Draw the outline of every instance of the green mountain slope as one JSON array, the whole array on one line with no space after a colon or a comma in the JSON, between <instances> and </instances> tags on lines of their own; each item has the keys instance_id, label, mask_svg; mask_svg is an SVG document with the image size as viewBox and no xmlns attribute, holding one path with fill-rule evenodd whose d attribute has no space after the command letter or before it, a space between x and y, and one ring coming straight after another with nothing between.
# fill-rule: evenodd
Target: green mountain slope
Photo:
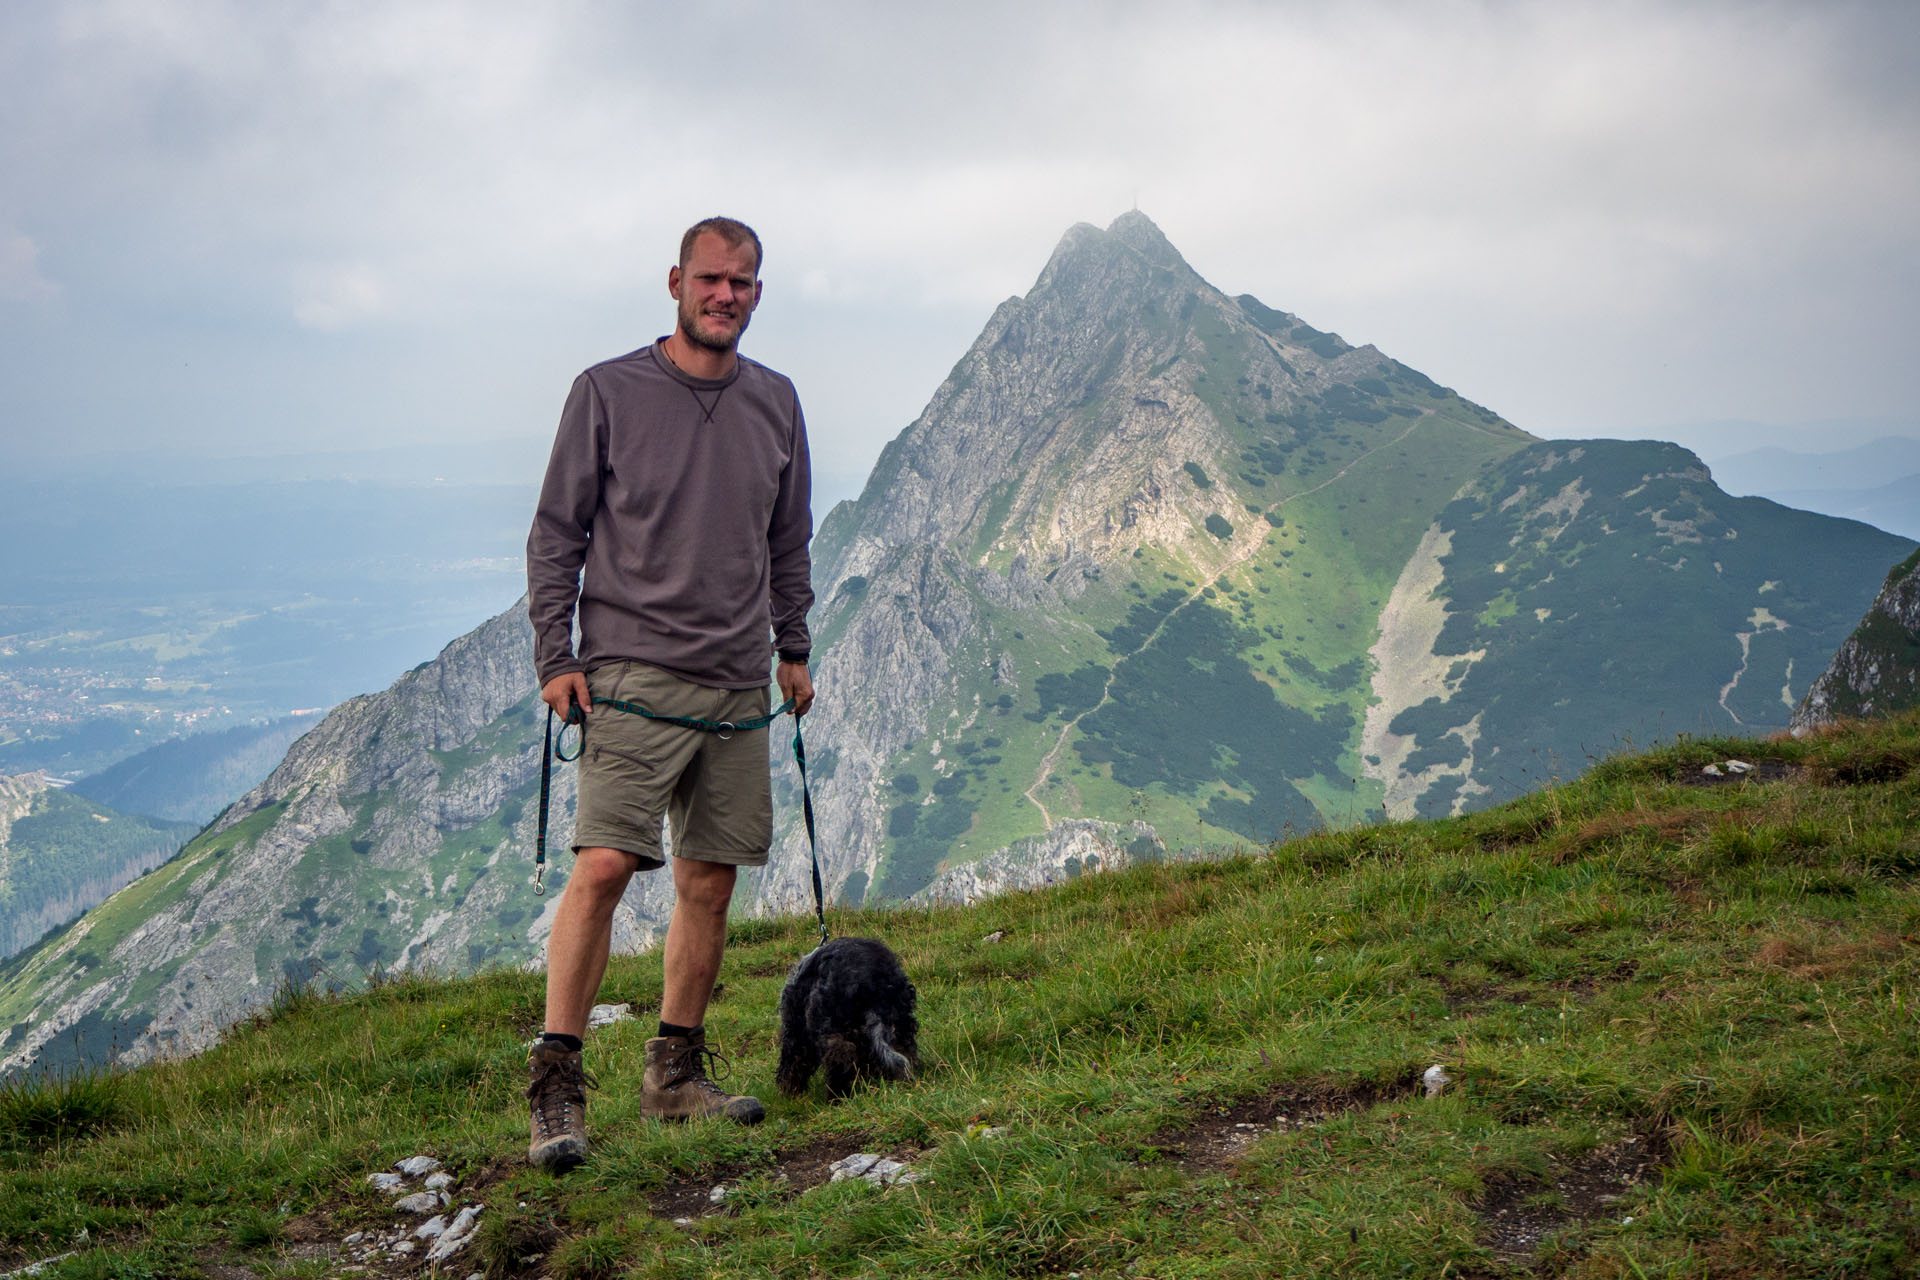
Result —
<instances>
[{"instance_id":1,"label":"green mountain slope","mask_svg":"<svg viewBox=\"0 0 1920 1280\"><path fill-rule=\"evenodd\" d=\"M172 855L196 830L190 825L124 814L67 791L46 786L43 774L0 777L0 960L30 946L51 928L67 923Z\"/></svg>"},{"instance_id":2,"label":"green mountain slope","mask_svg":"<svg viewBox=\"0 0 1920 1280\"><path fill-rule=\"evenodd\" d=\"M1386 779L1395 816L1452 812L1464 803L1513 795L1575 772L1620 745L1697 734L1783 730L1804 690L1847 634L1862 592L1861 566L1885 562L1911 544L1869 526L1784 508L1764 499L1727 497L1693 455L1677 446L1613 441L1565 441L1538 444L1500 462L1442 513L1429 535L1439 579L1423 597L1425 565L1411 569L1405 612L1388 623L1376 667L1367 745L1369 772Z\"/></svg>"},{"instance_id":3,"label":"green mountain slope","mask_svg":"<svg viewBox=\"0 0 1920 1280\"><path fill-rule=\"evenodd\" d=\"M591 1156L559 1180L526 1166L525 1047L544 999L540 974L500 972L452 983L412 978L341 998L294 991L203 1055L67 1085L18 1085L0 1092L0 1272L71 1253L48 1276L421 1275L428 1241L367 1175L419 1154L444 1162L451 1204L479 1208L477 1231L438 1274L581 1280L614 1276L1507 1276L1900 1276L1920 1267L1912 990L1920 976L1920 840L1909 817L1920 797L1920 717L1904 718L1801 741L1713 739L1606 762L1578 781L1462 817L1323 833L1246 858L1132 869L966 909L833 912L835 931L887 938L919 987L924 1069L914 1084L861 1089L842 1104L775 1094L775 1006L786 969L812 944L810 919L737 922L708 1027L733 1064L730 1085L768 1100L764 1125L660 1125L637 1115L643 1044L661 993L657 957L615 958L605 993L637 1014L589 1036ZM831 1163L861 1152L899 1157L922 1176L910 1185L830 1180ZM1701 766L1735 755L1762 781L1712 783ZM1430 1098L1421 1080L1436 1064L1449 1082Z\"/></svg>"}]
</instances>

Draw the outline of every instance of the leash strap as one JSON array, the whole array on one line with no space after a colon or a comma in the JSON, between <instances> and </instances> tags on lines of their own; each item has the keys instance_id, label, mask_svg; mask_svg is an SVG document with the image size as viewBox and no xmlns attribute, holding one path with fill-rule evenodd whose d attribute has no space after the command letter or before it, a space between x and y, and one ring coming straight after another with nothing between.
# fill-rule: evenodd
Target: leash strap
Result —
<instances>
[{"instance_id":1,"label":"leash strap","mask_svg":"<svg viewBox=\"0 0 1920 1280\"><path fill-rule=\"evenodd\" d=\"M824 917L824 903L823 884L818 858L815 819L806 772L806 758L800 720L797 716L792 748L802 785L804 819L809 840L812 886L821 943L823 947L828 939L828 930Z\"/></svg>"},{"instance_id":2,"label":"leash strap","mask_svg":"<svg viewBox=\"0 0 1920 1280\"><path fill-rule=\"evenodd\" d=\"M608 698L593 698L593 706L606 706L625 713L638 715L656 721L716 734L723 740L730 738L733 733L758 730L767 727L794 707L794 699L788 699L767 715L736 722L714 722L693 718L671 716L657 713L641 705Z\"/></svg>"},{"instance_id":3,"label":"leash strap","mask_svg":"<svg viewBox=\"0 0 1920 1280\"><path fill-rule=\"evenodd\" d=\"M565 754L564 735L567 725L581 725L582 717L577 705L570 705L566 725L562 726L559 742L555 741L553 709L548 707L542 756L541 777L536 842L536 871L533 890L538 897L545 893L543 881L546 858L546 842L549 818L552 762L556 759L568 763L578 759L584 750L584 735L580 738L578 746L572 755Z\"/></svg>"}]
</instances>

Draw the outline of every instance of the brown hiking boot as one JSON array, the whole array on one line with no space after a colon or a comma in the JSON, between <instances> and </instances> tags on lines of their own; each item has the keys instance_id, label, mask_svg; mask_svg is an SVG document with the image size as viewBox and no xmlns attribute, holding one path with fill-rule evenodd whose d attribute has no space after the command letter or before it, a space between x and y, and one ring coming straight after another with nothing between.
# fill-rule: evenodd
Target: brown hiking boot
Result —
<instances>
[{"instance_id":1,"label":"brown hiking boot","mask_svg":"<svg viewBox=\"0 0 1920 1280\"><path fill-rule=\"evenodd\" d=\"M589 1150L584 1123L586 1077L580 1052L570 1051L557 1042L541 1041L532 1045L529 1055L530 1082L525 1093L531 1105L529 1159L533 1165L559 1174L581 1163Z\"/></svg>"},{"instance_id":2,"label":"brown hiking boot","mask_svg":"<svg viewBox=\"0 0 1920 1280\"><path fill-rule=\"evenodd\" d=\"M641 1109L643 1116L673 1121L720 1116L742 1124L753 1125L764 1119L764 1108L757 1097L727 1094L708 1077L709 1066L719 1071L725 1060L706 1045L703 1028L685 1037L655 1037L646 1042Z\"/></svg>"}]
</instances>

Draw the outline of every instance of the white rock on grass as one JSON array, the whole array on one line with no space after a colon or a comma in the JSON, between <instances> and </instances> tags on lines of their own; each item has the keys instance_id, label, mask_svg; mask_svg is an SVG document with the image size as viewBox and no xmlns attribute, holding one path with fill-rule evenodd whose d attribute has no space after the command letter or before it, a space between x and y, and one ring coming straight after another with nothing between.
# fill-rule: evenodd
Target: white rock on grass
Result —
<instances>
[{"instance_id":1,"label":"white rock on grass","mask_svg":"<svg viewBox=\"0 0 1920 1280\"><path fill-rule=\"evenodd\" d=\"M1423 1073L1422 1080L1427 1098L1436 1097L1452 1082L1452 1078L1445 1071L1441 1064L1434 1064Z\"/></svg>"},{"instance_id":2,"label":"white rock on grass","mask_svg":"<svg viewBox=\"0 0 1920 1280\"><path fill-rule=\"evenodd\" d=\"M448 1202L448 1198L442 1191L422 1191L394 1201L395 1210L419 1214L431 1214L444 1207Z\"/></svg>"},{"instance_id":3,"label":"white rock on grass","mask_svg":"<svg viewBox=\"0 0 1920 1280\"><path fill-rule=\"evenodd\" d=\"M389 1172L378 1172L367 1175L366 1181L376 1189L391 1194L396 1194L405 1187L405 1179L398 1174Z\"/></svg>"},{"instance_id":4,"label":"white rock on grass","mask_svg":"<svg viewBox=\"0 0 1920 1280\"><path fill-rule=\"evenodd\" d=\"M857 1178L882 1186L911 1184L924 1176L899 1160L871 1153L855 1153L831 1165L831 1181L835 1182Z\"/></svg>"},{"instance_id":5,"label":"white rock on grass","mask_svg":"<svg viewBox=\"0 0 1920 1280\"><path fill-rule=\"evenodd\" d=\"M409 1178L421 1178L441 1168L441 1164L437 1159L427 1156L421 1155L398 1161L394 1167Z\"/></svg>"},{"instance_id":6,"label":"white rock on grass","mask_svg":"<svg viewBox=\"0 0 1920 1280\"><path fill-rule=\"evenodd\" d=\"M423 1184L428 1190L439 1190L451 1186L454 1181L452 1175L444 1171L440 1171L432 1174L426 1178Z\"/></svg>"},{"instance_id":7,"label":"white rock on grass","mask_svg":"<svg viewBox=\"0 0 1920 1280\"><path fill-rule=\"evenodd\" d=\"M587 1024L590 1029L619 1022L633 1020L630 1003L594 1005L590 1011Z\"/></svg>"},{"instance_id":8,"label":"white rock on grass","mask_svg":"<svg viewBox=\"0 0 1920 1280\"><path fill-rule=\"evenodd\" d=\"M436 1238L442 1235L447 1229L447 1221L444 1215L436 1214L415 1228L413 1233L415 1237L426 1239Z\"/></svg>"},{"instance_id":9,"label":"white rock on grass","mask_svg":"<svg viewBox=\"0 0 1920 1280\"><path fill-rule=\"evenodd\" d=\"M464 1247L471 1241L481 1206L467 1206L462 1208L427 1254L430 1262L438 1262L450 1256Z\"/></svg>"}]
</instances>

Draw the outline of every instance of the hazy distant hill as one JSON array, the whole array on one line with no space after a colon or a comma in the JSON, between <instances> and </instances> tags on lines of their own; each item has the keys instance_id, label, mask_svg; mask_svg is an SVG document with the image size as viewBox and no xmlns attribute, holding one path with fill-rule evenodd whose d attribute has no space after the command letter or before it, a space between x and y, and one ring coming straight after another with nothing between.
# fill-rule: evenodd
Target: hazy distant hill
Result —
<instances>
[{"instance_id":1,"label":"hazy distant hill","mask_svg":"<svg viewBox=\"0 0 1920 1280\"><path fill-rule=\"evenodd\" d=\"M1920 438L1890 437L1827 452L1766 447L1713 460L1712 469L1716 482L1729 493L1763 495L1790 506L1861 521L1906 537L1920 538Z\"/></svg>"},{"instance_id":2,"label":"hazy distant hill","mask_svg":"<svg viewBox=\"0 0 1920 1280\"><path fill-rule=\"evenodd\" d=\"M192 735L158 744L71 785L69 791L121 811L200 825L212 819L220 810L264 779L284 756L293 741L316 725L316 718L289 718L262 725L248 725L211 733Z\"/></svg>"},{"instance_id":3,"label":"hazy distant hill","mask_svg":"<svg viewBox=\"0 0 1920 1280\"><path fill-rule=\"evenodd\" d=\"M1318 825L1472 808L1583 770L1594 754L1676 733L1777 729L1911 543L1873 528L1724 494L1691 452L1658 442L1541 441L1389 356L1202 280L1145 216L1130 212L1108 228L1072 227L1026 296L1003 302L923 411L884 451L864 492L825 520L815 544L817 710L806 720L827 889L837 900L960 899L1174 850L1227 850ZM343 704L176 860L0 976L0 1054L22 1063L54 1036L145 1053L199 1044L292 978L351 984L370 968L455 970L538 961L554 900L528 893L540 746L528 623L516 606L384 690ZM804 910L809 866L783 724L771 737L782 826L771 868L745 878L741 911ZM618 916L617 946L647 942L667 918L669 880L639 879ZM555 786L555 845L563 848L571 818L572 770Z\"/></svg>"}]
</instances>

